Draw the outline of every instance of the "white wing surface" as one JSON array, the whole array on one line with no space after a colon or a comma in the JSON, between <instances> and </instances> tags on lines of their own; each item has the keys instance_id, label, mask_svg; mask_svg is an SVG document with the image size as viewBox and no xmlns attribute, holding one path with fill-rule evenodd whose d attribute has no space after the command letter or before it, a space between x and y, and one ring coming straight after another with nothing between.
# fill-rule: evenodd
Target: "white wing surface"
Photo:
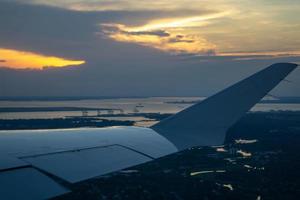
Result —
<instances>
[{"instance_id":1,"label":"white wing surface","mask_svg":"<svg viewBox=\"0 0 300 200\"><path fill-rule=\"evenodd\" d=\"M178 150L174 145L151 129L135 127L112 127L108 128L92 128L47 130L0 131L0 199L47 199L70 191L55 181L60 179L69 183L74 183L105 174L150 161L159 157L174 153Z\"/></svg>"},{"instance_id":2,"label":"white wing surface","mask_svg":"<svg viewBox=\"0 0 300 200\"><path fill-rule=\"evenodd\" d=\"M219 145L224 142L226 132L229 128L278 84L292 71L297 67L297 64L285 63L278 63L270 66L212 96L199 103L192 106L154 125L152 128L169 140L180 150L195 146L206 146Z\"/></svg>"}]
</instances>

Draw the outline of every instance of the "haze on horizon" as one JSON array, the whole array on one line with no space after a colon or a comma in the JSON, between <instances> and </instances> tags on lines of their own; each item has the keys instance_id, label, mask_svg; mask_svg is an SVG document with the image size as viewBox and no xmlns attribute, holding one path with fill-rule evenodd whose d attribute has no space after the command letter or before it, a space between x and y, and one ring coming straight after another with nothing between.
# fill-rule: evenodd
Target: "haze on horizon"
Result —
<instances>
[{"instance_id":1,"label":"haze on horizon","mask_svg":"<svg viewBox=\"0 0 300 200\"><path fill-rule=\"evenodd\" d=\"M116 1L104 0L97 1L93 0L80 1L80 0L53 1L39 0L0 0L0 97L11 96L207 96L271 64L278 62L300 62L300 23L299 19L300 3L294 0L257 0L249 1L227 0L180 0L169 1L161 0L151 2L143 0L120 0ZM287 78L293 83L283 83L271 93L280 96L300 96L300 73L298 70Z\"/></svg>"}]
</instances>

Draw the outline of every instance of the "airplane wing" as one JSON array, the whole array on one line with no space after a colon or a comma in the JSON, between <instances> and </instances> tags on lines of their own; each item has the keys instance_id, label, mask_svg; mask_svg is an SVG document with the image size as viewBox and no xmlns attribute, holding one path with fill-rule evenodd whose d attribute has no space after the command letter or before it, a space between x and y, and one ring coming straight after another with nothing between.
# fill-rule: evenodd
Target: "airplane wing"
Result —
<instances>
[{"instance_id":1,"label":"airplane wing","mask_svg":"<svg viewBox=\"0 0 300 200\"><path fill-rule=\"evenodd\" d=\"M68 129L46 130L26 130L0 131L0 199L46 199L60 195L69 192L67 185L116 171L153 160L154 159L176 152L177 148L169 141L151 129L139 127L110 127L108 128L90 128Z\"/></svg>"},{"instance_id":2,"label":"airplane wing","mask_svg":"<svg viewBox=\"0 0 300 200\"><path fill-rule=\"evenodd\" d=\"M195 146L205 146L223 144L227 129L233 124L292 71L296 68L297 64L283 63L271 65L271 66L243 80L207 99L184 110L171 117L164 120L150 128L130 127L88 128L48 130L28 130L0 131L0 199L48 199L69 192L68 185L74 183L116 171L150 161L160 157L174 153L181 150Z\"/></svg>"},{"instance_id":3,"label":"airplane wing","mask_svg":"<svg viewBox=\"0 0 300 200\"><path fill-rule=\"evenodd\" d=\"M229 127L230 127L266 95L292 71L297 67L297 64L283 63L278 63L272 65L237 83L208 98L203 101L188 108L156 124L151 128L165 137L179 148L180 150L195 146L208 146L222 144L225 138L225 134Z\"/></svg>"}]
</instances>

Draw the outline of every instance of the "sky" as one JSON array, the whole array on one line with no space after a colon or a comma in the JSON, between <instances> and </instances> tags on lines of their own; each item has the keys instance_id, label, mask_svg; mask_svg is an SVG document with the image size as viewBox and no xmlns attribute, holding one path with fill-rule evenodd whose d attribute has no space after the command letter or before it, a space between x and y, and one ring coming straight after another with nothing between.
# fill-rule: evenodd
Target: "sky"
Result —
<instances>
[{"instance_id":1,"label":"sky","mask_svg":"<svg viewBox=\"0 0 300 200\"><path fill-rule=\"evenodd\" d=\"M31 96L208 96L271 64L278 62L291 62L300 63L300 2L296 0L179 0L159 0L155 1L135 0L51 0L0 0L0 97ZM271 93L276 96L300 96L300 70L298 69L287 78L292 82L284 82Z\"/></svg>"}]
</instances>

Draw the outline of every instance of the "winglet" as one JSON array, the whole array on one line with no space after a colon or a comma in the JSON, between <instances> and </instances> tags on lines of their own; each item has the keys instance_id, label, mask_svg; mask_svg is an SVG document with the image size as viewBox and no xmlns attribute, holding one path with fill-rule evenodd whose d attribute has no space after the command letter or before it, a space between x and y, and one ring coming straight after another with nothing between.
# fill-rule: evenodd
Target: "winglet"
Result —
<instances>
[{"instance_id":1,"label":"winglet","mask_svg":"<svg viewBox=\"0 0 300 200\"><path fill-rule=\"evenodd\" d=\"M226 132L229 128L267 94L271 90L278 84L292 71L297 67L297 64L289 63L278 63L270 66L239 82L208 98L203 101L192 106L158 123L151 127L155 131L162 135L170 141L180 150L196 146L210 146L223 144Z\"/></svg>"}]
</instances>

